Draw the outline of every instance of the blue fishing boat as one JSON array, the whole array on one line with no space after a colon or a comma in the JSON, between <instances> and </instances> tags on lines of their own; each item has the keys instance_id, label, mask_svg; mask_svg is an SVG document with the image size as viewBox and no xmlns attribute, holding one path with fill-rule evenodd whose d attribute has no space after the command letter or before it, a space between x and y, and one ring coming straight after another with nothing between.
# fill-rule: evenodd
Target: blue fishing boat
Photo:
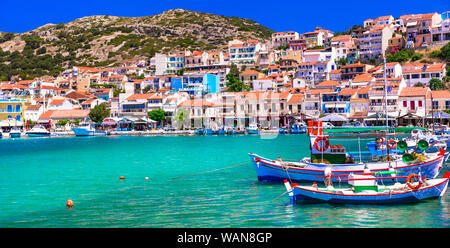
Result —
<instances>
[{"instance_id":1,"label":"blue fishing boat","mask_svg":"<svg viewBox=\"0 0 450 248\"><path fill-rule=\"evenodd\" d=\"M445 175L441 178L431 179L427 179L416 174L412 174L405 176L407 180L405 184L397 183L390 185L380 185L376 182L380 179L376 177L374 173L352 174L348 176L347 180L350 187L346 188L334 188L331 183L326 183L324 187L318 187L316 183L311 186L301 186L294 183L289 183L287 179L284 182L289 196L292 203L321 203L344 204L396 204L416 202L421 201L426 199L441 198L447 190L450 172L446 171ZM398 176L387 176L387 178L398 178ZM412 182L413 177L418 181Z\"/></svg>"},{"instance_id":2,"label":"blue fishing boat","mask_svg":"<svg viewBox=\"0 0 450 248\"><path fill-rule=\"evenodd\" d=\"M289 130L291 134L299 134L306 133L306 127L300 124L296 123L294 124L293 124L290 130Z\"/></svg>"},{"instance_id":3,"label":"blue fishing boat","mask_svg":"<svg viewBox=\"0 0 450 248\"><path fill-rule=\"evenodd\" d=\"M205 129L204 132L205 135L214 135L215 133L216 132L212 129Z\"/></svg>"},{"instance_id":4,"label":"blue fishing boat","mask_svg":"<svg viewBox=\"0 0 450 248\"><path fill-rule=\"evenodd\" d=\"M256 124L250 124L249 127L246 128L246 132L249 134L259 134L259 130Z\"/></svg>"},{"instance_id":5,"label":"blue fishing boat","mask_svg":"<svg viewBox=\"0 0 450 248\"><path fill-rule=\"evenodd\" d=\"M287 134L288 132L289 131L285 128L280 128L278 130L280 135L281 134Z\"/></svg>"},{"instance_id":6,"label":"blue fishing boat","mask_svg":"<svg viewBox=\"0 0 450 248\"><path fill-rule=\"evenodd\" d=\"M310 144L311 156L298 161L283 161L280 157L276 159L265 158L256 154L250 153L249 154L257 174L257 180L281 182L285 179L300 182L313 182L318 180L324 173L327 168L331 168L332 172L337 176L332 178L333 181L339 181L339 176L345 177L352 173L360 173L367 169L374 172L384 172L392 170L403 171L409 174L421 172L426 178L435 178L439 173L444 161L448 155L443 149L438 152L425 154L407 153L400 155L393 154L377 161L356 161L346 152L345 148L340 145L330 145L328 136L322 134L321 127L310 125L310 121L308 124L308 133L310 140ZM392 182L392 179L387 179L382 182Z\"/></svg>"},{"instance_id":7,"label":"blue fishing boat","mask_svg":"<svg viewBox=\"0 0 450 248\"><path fill-rule=\"evenodd\" d=\"M217 130L217 134L220 135L224 135L228 132L223 128L221 128Z\"/></svg>"},{"instance_id":8,"label":"blue fishing boat","mask_svg":"<svg viewBox=\"0 0 450 248\"><path fill-rule=\"evenodd\" d=\"M232 134L236 135L240 135L245 134L245 130L237 129L233 129Z\"/></svg>"},{"instance_id":9,"label":"blue fishing boat","mask_svg":"<svg viewBox=\"0 0 450 248\"><path fill-rule=\"evenodd\" d=\"M204 134L204 130L200 128L199 129L195 129L195 134L198 135L203 135Z\"/></svg>"},{"instance_id":10,"label":"blue fishing boat","mask_svg":"<svg viewBox=\"0 0 450 248\"><path fill-rule=\"evenodd\" d=\"M103 136L107 135L107 132L103 131L98 131L90 124L83 124L76 128L72 128L76 136Z\"/></svg>"}]
</instances>

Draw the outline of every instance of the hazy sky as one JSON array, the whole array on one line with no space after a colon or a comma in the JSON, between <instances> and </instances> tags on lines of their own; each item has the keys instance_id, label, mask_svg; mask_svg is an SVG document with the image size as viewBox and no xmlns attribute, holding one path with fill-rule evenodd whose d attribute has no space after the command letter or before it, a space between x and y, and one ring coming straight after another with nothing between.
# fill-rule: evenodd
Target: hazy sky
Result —
<instances>
[{"instance_id":1,"label":"hazy sky","mask_svg":"<svg viewBox=\"0 0 450 248\"><path fill-rule=\"evenodd\" d=\"M114 0L75 0L61 1L51 0L29 1L0 0L0 31L9 32L23 32L31 30L48 23L66 23L82 17L93 15L107 15L131 17L155 15L170 9L179 8L228 16L235 16L251 19L275 31L296 31L300 33L311 31L318 26L334 31L343 31L357 24L361 24L365 19L388 15L396 17L404 14L442 12L450 10L450 0L414 0L404 1L388 0L366 1L347 1L339 0L331 1L315 0L311 1L299 0L269 1L261 0L257 1L235 0L220 1L206 0L176 0L162 1L124 0L120 1Z\"/></svg>"}]
</instances>

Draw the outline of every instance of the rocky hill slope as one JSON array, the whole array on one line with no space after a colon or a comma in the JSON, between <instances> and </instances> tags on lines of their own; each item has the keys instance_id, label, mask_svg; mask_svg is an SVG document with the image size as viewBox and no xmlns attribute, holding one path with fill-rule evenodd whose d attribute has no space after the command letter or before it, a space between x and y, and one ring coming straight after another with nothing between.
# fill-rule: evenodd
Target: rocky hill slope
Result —
<instances>
[{"instance_id":1,"label":"rocky hill slope","mask_svg":"<svg viewBox=\"0 0 450 248\"><path fill-rule=\"evenodd\" d=\"M13 75L21 75L22 79L47 74L55 74L74 65L97 66L104 66L113 65L129 59L146 58L152 57L156 53L187 49L192 50L226 50L227 42L235 38L240 39L256 39L262 41L269 40L273 31L251 20L235 17L229 17L180 9L173 9L157 15L142 17L91 16L78 19L68 23L54 24L48 24L26 33L0 33L0 80L5 80Z\"/></svg>"}]
</instances>

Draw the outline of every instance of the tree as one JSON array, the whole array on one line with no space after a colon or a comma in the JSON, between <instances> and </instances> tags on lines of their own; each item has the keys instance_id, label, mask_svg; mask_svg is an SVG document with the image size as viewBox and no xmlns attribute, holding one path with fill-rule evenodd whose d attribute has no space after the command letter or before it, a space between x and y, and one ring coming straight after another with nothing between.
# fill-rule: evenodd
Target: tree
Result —
<instances>
[{"instance_id":1,"label":"tree","mask_svg":"<svg viewBox=\"0 0 450 248\"><path fill-rule=\"evenodd\" d=\"M148 113L148 117L153 120L158 122L158 124L165 119L165 114L164 110L160 109L156 109L149 112Z\"/></svg>"},{"instance_id":2,"label":"tree","mask_svg":"<svg viewBox=\"0 0 450 248\"><path fill-rule=\"evenodd\" d=\"M442 90L444 89L444 85L439 79L433 78L429 81L428 85L431 90Z\"/></svg>"},{"instance_id":3,"label":"tree","mask_svg":"<svg viewBox=\"0 0 450 248\"><path fill-rule=\"evenodd\" d=\"M189 117L189 111L183 108L181 108L177 110L177 112L174 117L175 123L175 125L181 129L184 129L184 126L187 125L188 125Z\"/></svg>"},{"instance_id":4,"label":"tree","mask_svg":"<svg viewBox=\"0 0 450 248\"><path fill-rule=\"evenodd\" d=\"M70 121L67 119L62 119L64 120L59 120L56 124L60 126L64 126Z\"/></svg>"},{"instance_id":5,"label":"tree","mask_svg":"<svg viewBox=\"0 0 450 248\"><path fill-rule=\"evenodd\" d=\"M150 85L146 85L148 86L144 87L143 92L144 94L148 92L154 88Z\"/></svg>"},{"instance_id":6,"label":"tree","mask_svg":"<svg viewBox=\"0 0 450 248\"><path fill-rule=\"evenodd\" d=\"M227 86L226 91L231 92L240 92L244 90L250 91L250 87L246 86L243 82L239 81L238 78L233 75L234 74L229 73L226 77L227 81Z\"/></svg>"},{"instance_id":7,"label":"tree","mask_svg":"<svg viewBox=\"0 0 450 248\"><path fill-rule=\"evenodd\" d=\"M419 82L415 84L414 83L413 87L423 87L424 85L420 82Z\"/></svg>"},{"instance_id":8,"label":"tree","mask_svg":"<svg viewBox=\"0 0 450 248\"><path fill-rule=\"evenodd\" d=\"M73 124L76 126L78 126L80 122L80 119L77 118L73 120Z\"/></svg>"},{"instance_id":9,"label":"tree","mask_svg":"<svg viewBox=\"0 0 450 248\"><path fill-rule=\"evenodd\" d=\"M340 65L343 66L347 64L347 59L345 58L341 58L336 62Z\"/></svg>"},{"instance_id":10,"label":"tree","mask_svg":"<svg viewBox=\"0 0 450 248\"><path fill-rule=\"evenodd\" d=\"M96 106L92 109L91 110L89 114L89 118L95 123L101 123L105 118L110 116L110 110L108 106L104 103L103 103Z\"/></svg>"}]
</instances>

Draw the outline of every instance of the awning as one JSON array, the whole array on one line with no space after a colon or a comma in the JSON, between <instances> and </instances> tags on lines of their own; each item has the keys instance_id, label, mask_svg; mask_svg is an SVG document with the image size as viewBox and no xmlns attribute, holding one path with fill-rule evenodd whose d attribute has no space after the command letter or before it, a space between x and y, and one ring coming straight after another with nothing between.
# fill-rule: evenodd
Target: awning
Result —
<instances>
[{"instance_id":1,"label":"awning","mask_svg":"<svg viewBox=\"0 0 450 248\"><path fill-rule=\"evenodd\" d=\"M366 117L366 118L363 119L365 120L384 120L386 119L386 115L382 113L378 113L371 115ZM389 121L390 118L391 120L395 120L397 118L389 115L388 116L387 115Z\"/></svg>"},{"instance_id":2,"label":"awning","mask_svg":"<svg viewBox=\"0 0 450 248\"><path fill-rule=\"evenodd\" d=\"M344 121L342 122L348 121L348 118L345 117L340 115L334 114L330 114L328 115L323 117L318 120L325 121Z\"/></svg>"},{"instance_id":3,"label":"awning","mask_svg":"<svg viewBox=\"0 0 450 248\"><path fill-rule=\"evenodd\" d=\"M444 112L435 112L437 113L430 114L425 117L425 118L430 119L435 118L433 119L438 119L442 118L446 119L450 119L450 114L448 114Z\"/></svg>"},{"instance_id":4,"label":"awning","mask_svg":"<svg viewBox=\"0 0 450 248\"><path fill-rule=\"evenodd\" d=\"M12 120L2 120L4 121L0 121L0 127L8 127L19 126L23 126L23 122L22 121Z\"/></svg>"}]
</instances>

